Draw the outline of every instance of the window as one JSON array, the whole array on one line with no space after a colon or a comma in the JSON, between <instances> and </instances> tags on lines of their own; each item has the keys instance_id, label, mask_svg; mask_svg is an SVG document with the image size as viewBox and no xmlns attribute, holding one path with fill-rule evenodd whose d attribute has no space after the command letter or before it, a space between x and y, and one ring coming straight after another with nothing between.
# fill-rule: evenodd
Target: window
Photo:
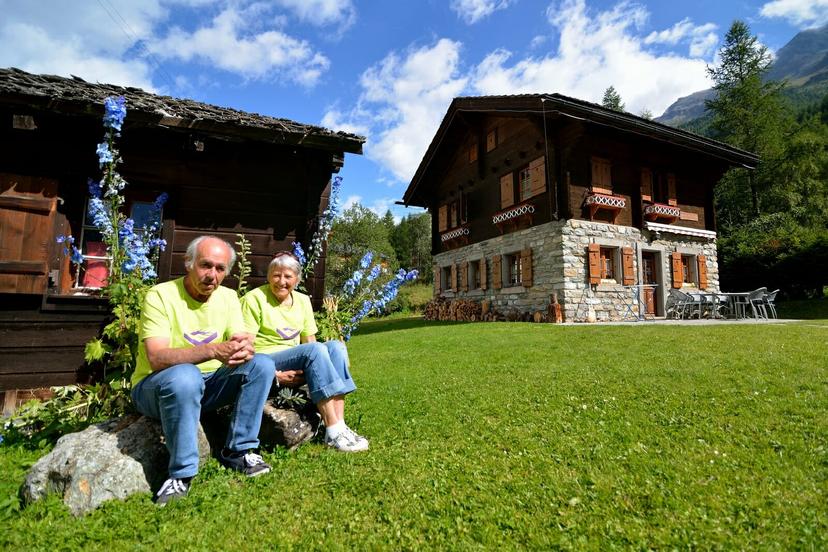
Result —
<instances>
[{"instance_id":1,"label":"window","mask_svg":"<svg viewBox=\"0 0 828 552\"><path fill-rule=\"evenodd\" d=\"M441 268L441 280L440 278L441 286L441 291L444 292L448 291L452 291L452 273L451 266L445 266Z\"/></svg>"},{"instance_id":2,"label":"window","mask_svg":"<svg viewBox=\"0 0 828 552\"><path fill-rule=\"evenodd\" d=\"M522 272L521 255L519 251L511 254L504 255L504 262L507 273L506 274L506 283L510 286L517 286L522 284L522 278L521 276Z\"/></svg>"},{"instance_id":3,"label":"window","mask_svg":"<svg viewBox=\"0 0 828 552\"><path fill-rule=\"evenodd\" d=\"M677 205L676 189L676 179L674 174L658 170L652 170L645 168L642 171L642 183L641 187L643 200L648 201L675 206Z\"/></svg>"},{"instance_id":4,"label":"window","mask_svg":"<svg viewBox=\"0 0 828 552\"><path fill-rule=\"evenodd\" d=\"M531 172L528 165L524 168L519 170L518 174L519 196L519 201L521 202L531 197L532 187Z\"/></svg>"},{"instance_id":5,"label":"window","mask_svg":"<svg viewBox=\"0 0 828 552\"><path fill-rule=\"evenodd\" d=\"M469 289L481 289L481 260L475 261L469 261Z\"/></svg>"},{"instance_id":6,"label":"window","mask_svg":"<svg viewBox=\"0 0 828 552\"><path fill-rule=\"evenodd\" d=\"M458 214L458 202L457 201L450 203L449 210L449 227L453 228L459 226Z\"/></svg>"},{"instance_id":7,"label":"window","mask_svg":"<svg viewBox=\"0 0 828 552\"><path fill-rule=\"evenodd\" d=\"M89 198L81 229L80 249L84 256L84 260L77 271L74 287L79 288L102 288L106 286L109 274L110 257L107 255L106 244L100 232L93 223ZM155 222L154 202L150 201L140 201L135 200L127 202L127 216L133 220L135 233L139 235L144 233L146 228ZM163 220L163 213L157 213L159 217Z\"/></svg>"},{"instance_id":8,"label":"window","mask_svg":"<svg viewBox=\"0 0 828 552\"><path fill-rule=\"evenodd\" d=\"M609 247L600 247L599 253L600 271L600 276L601 280L609 280L616 281L616 264L615 260L617 249Z\"/></svg>"},{"instance_id":9,"label":"window","mask_svg":"<svg viewBox=\"0 0 828 552\"><path fill-rule=\"evenodd\" d=\"M682 275L682 281L683 285L696 286L696 257L692 255L681 255Z\"/></svg>"}]
</instances>

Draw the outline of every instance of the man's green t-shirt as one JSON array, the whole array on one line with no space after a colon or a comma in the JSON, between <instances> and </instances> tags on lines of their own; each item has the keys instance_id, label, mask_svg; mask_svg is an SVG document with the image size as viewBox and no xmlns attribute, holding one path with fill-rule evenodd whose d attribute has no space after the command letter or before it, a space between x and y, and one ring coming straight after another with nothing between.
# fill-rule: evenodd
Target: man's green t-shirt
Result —
<instances>
[{"instance_id":1,"label":"man's green t-shirt","mask_svg":"<svg viewBox=\"0 0 828 552\"><path fill-rule=\"evenodd\" d=\"M164 337L170 340L169 348L187 348L209 343L226 341L232 334L245 332L240 305L236 292L220 285L204 303L195 300L185 290L183 277L153 286L147 293L142 310L140 323L138 356L136 368L132 378L133 386L152 372L143 343L144 339L154 337ZM197 365L202 372L213 372L223 364L216 359Z\"/></svg>"},{"instance_id":2,"label":"man's green t-shirt","mask_svg":"<svg viewBox=\"0 0 828 552\"><path fill-rule=\"evenodd\" d=\"M271 353L290 348L300 343L300 338L315 335L318 330L314 317L311 302L309 296L295 291L292 292L292 306L286 306L279 303L271 290L269 285L265 284L249 292L242 297L242 311L247 332L255 335L254 347L257 353Z\"/></svg>"}]
</instances>

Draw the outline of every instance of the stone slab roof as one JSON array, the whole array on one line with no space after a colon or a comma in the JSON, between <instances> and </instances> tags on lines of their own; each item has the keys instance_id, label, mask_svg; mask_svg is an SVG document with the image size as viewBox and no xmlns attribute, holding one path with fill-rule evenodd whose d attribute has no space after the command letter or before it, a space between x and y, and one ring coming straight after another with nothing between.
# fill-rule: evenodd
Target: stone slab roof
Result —
<instances>
[{"instance_id":1,"label":"stone slab roof","mask_svg":"<svg viewBox=\"0 0 828 552\"><path fill-rule=\"evenodd\" d=\"M232 139L251 140L294 145L342 152L361 153L365 138L354 134L333 131L322 127L194 101L149 93L139 88L88 82L78 77L69 78L52 75L33 74L14 68L0 68L0 104L21 105L66 114L103 116L103 99L109 96L124 96L127 101L128 116L127 123L191 131Z\"/></svg>"}]
</instances>

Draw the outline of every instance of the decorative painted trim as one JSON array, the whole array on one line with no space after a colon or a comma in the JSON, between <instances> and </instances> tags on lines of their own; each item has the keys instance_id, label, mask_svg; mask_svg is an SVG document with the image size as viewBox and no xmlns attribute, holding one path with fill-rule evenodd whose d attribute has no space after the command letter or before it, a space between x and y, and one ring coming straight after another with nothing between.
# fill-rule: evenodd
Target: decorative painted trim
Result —
<instances>
[{"instance_id":1,"label":"decorative painted trim","mask_svg":"<svg viewBox=\"0 0 828 552\"><path fill-rule=\"evenodd\" d=\"M500 213L494 215L492 219L493 224L501 223L526 214L532 214L536 211L534 205L530 204L523 205L520 205Z\"/></svg>"},{"instance_id":2,"label":"decorative painted trim","mask_svg":"<svg viewBox=\"0 0 828 552\"><path fill-rule=\"evenodd\" d=\"M462 227L451 231L441 234L441 242L445 242L459 237L466 236L470 234L470 230L466 227Z\"/></svg>"},{"instance_id":3,"label":"decorative painted trim","mask_svg":"<svg viewBox=\"0 0 828 552\"><path fill-rule=\"evenodd\" d=\"M668 217L677 218L681 217L681 208L658 203L650 204L645 206L643 212L644 216Z\"/></svg>"},{"instance_id":4,"label":"decorative painted trim","mask_svg":"<svg viewBox=\"0 0 828 552\"><path fill-rule=\"evenodd\" d=\"M601 207L606 207L620 209L624 209L626 205L626 200L622 197L597 193L590 193L585 200L585 205L589 206L593 205Z\"/></svg>"},{"instance_id":5,"label":"decorative painted trim","mask_svg":"<svg viewBox=\"0 0 828 552\"><path fill-rule=\"evenodd\" d=\"M706 238L712 240L717 239L717 233L714 231L697 229L691 228L645 221L645 228L654 232L660 232L699 237Z\"/></svg>"}]
</instances>

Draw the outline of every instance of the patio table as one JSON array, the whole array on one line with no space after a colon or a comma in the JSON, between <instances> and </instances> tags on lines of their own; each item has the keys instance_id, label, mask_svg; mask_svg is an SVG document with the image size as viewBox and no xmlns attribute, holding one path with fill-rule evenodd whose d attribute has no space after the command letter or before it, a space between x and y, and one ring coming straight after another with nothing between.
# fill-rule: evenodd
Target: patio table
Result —
<instances>
[{"instance_id":1,"label":"patio table","mask_svg":"<svg viewBox=\"0 0 828 552\"><path fill-rule=\"evenodd\" d=\"M722 293L727 299L731 315L735 318L747 318L747 308L750 304L748 299L752 292L728 292L726 293Z\"/></svg>"},{"instance_id":2,"label":"patio table","mask_svg":"<svg viewBox=\"0 0 828 552\"><path fill-rule=\"evenodd\" d=\"M710 318L720 319L727 317L721 312L722 306L730 310L730 299L724 294L713 292L694 291L688 293L698 301L699 305L699 318L703 318L706 312Z\"/></svg>"}]
</instances>

